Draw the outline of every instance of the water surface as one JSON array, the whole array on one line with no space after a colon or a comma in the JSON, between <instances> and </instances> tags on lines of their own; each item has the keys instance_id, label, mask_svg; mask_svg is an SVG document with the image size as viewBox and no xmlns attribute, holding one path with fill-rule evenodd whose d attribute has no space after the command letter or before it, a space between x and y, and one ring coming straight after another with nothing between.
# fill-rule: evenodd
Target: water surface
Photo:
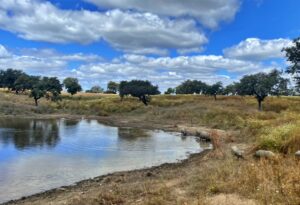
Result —
<instances>
[{"instance_id":1,"label":"water surface","mask_svg":"<svg viewBox=\"0 0 300 205\"><path fill-rule=\"evenodd\" d=\"M177 133L171 133L160 131L155 131L127 128L122 128L112 127L101 124L95 120L39 120L17 119L0 119L0 203L9 200L18 198L65 185L69 185L75 182L82 180L117 171L122 171L153 166L168 162L174 162L185 158L191 153L201 152L203 148L201 148L195 137L182 137Z\"/></svg>"}]
</instances>

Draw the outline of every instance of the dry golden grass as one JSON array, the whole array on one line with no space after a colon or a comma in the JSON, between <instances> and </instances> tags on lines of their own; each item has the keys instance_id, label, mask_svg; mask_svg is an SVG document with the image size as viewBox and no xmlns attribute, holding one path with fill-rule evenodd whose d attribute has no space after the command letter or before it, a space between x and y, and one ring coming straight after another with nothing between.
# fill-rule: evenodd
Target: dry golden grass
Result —
<instances>
[{"instance_id":1,"label":"dry golden grass","mask_svg":"<svg viewBox=\"0 0 300 205\"><path fill-rule=\"evenodd\" d=\"M300 178L299 171L300 165L299 161L292 158L285 158L279 157L278 159L272 160L262 160L256 161L252 160L248 163L233 161L226 161L220 166L218 170L207 176L212 182L218 182L208 191L215 193L215 192L224 193L236 193L247 198L251 198L263 204L299 204L300 200Z\"/></svg>"}]
</instances>

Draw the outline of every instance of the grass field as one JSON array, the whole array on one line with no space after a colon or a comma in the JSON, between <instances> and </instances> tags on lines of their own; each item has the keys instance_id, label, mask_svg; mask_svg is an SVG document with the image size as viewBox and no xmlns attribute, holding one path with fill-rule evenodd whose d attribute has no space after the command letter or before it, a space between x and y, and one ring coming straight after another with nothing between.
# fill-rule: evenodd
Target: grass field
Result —
<instances>
[{"instance_id":1,"label":"grass field","mask_svg":"<svg viewBox=\"0 0 300 205\"><path fill-rule=\"evenodd\" d=\"M51 102L44 99L40 101L40 106L36 108L32 99L25 95L16 95L1 91L0 96L0 115L35 116L54 114L82 115L89 116L105 116L137 123L168 125L174 126L182 124L189 126L204 127L235 131L236 134L226 141L227 146L234 144L246 148L248 155L247 160L236 160L230 154L226 157L221 158L211 155L208 160L199 165L195 165L172 172L171 171L161 174L159 178L153 179L151 183L143 178L138 186L130 182L126 184L115 184L114 192L103 192L92 199L80 198L71 201L75 204L118 204L118 200L127 205L133 197L132 192L146 192L140 197L143 203L135 203L139 204L217 204L218 197L231 196L235 204L291 204L300 205L300 160L295 159L294 154L300 147L300 97L268 97L263 104L263 112L257 111L257 103L254 97L226 96L218 96L217 102L211 97L195 95L183 95L171 96L167 95L153 96L149 106L145 106L135 98L128 97L121 101L117 95L89 94L78 94L74 96L64 94L61 102ZM258 149L264 149L271 150L279 155L273 160L257 160L252 157L253 152ZM182 180L174 185L169 185L170 181L175 180L179 174ZM143 190L136 190L141 186L145 186ZM124 198L127 193L128 199ZM180 194L176 194L179 189Z\"/></svg>"}]
</instances>

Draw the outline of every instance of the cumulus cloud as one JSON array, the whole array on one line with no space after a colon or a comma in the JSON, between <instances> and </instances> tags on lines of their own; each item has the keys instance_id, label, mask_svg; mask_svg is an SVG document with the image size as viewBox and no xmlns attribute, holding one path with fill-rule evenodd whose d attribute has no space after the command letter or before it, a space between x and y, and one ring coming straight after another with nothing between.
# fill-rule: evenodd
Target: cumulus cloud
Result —
<instances>
[{"instance_id":1,"label":"cumulus cloud","mask_svg":"<svg viewBox=\"0 0 300 205\"><path fill-rule=\"evenodd\" d=\"M6 58L10 56L11 55L4 46L0 45L0 60L2 58Z\"/></svg>"},{"instance_id":2,"label":"cumulus cloud","mask_svg":"<svg viewBox=\"0 0 300 205\"><path fill-rule=\"evenodd\" d=\"M95 62L104 61L104 57L103 59L101 56L94 54L88 54L80 53L68 54L70 55L60 53L53 49L44 49L30 48L26 48L24 49L19 49L19 55L26 56L34 56L40 58L46 58L54 60L73 61L84 62L88 63Z\"/></svg>"},{"instance_id":3,"label":"cumulus cloud","mask_svg":"<svg viewBox=\"0 0 300 205\"><path fill-rule=\"evenodd\" d=\"M176 17L184 17L188 16L196 19L206 26L212 28L217 27L220 22L225 21L229 21L233 19L239 8L240 4L240 0L187 0L125 0L84 0L94 4L100 6L98 7L113 9L113 8L130 9L134 9L143 12L150 12L155 14Z\"/></svg>"},{"instance_id":4,"label":"cumulus cloud","mask_svg":"<svg viewBox=\"0 0 300 205\"><path fill-rule=\"evenodd\" d=\"M57 76L61 78L65 77L69 75L73 75L69 67L69 63L78 62L80 65L86 63L94 63L103 61L104 59L100 56L94 54L90 54L76 53L68 55L60 53L52 49L38 49L34 48L30 49L22 49L18 50L14 53L8 53L5 57L1 57L1 50L8 51L4 46L0 44L0 69L14 68L15 69L22 70L30 74L34 75Z\"/></svg>"},{"instance_id":5,"label":"cumulus cloud","mask_svg":"<svg viewBox=\"0 0 300 205\"><path fill-rule=\"evenodd\" d=\"M256 60L256 61L269 59L274 58L279 58L283 57L284 53L280 52L283 48L291 45L292 41L288 39L283 39L283 38L268 40L263 40L256 38L249 38L236 45L235 45L229 48L224 49L223 51L225 56L229 58L234 58L246 60Z\"/></svg>"},{"instance_id":6,"label":"cumulus cloud","mask_svg":"<svg viewBox=\"0 0 300 205\"><path fill-rule=\"evenodd\" d=\"M84 10L62 10L47 1L29 0L7 0L0 3L0 28L15 33L20 37L28 40L41 41L56 43L76 43L87 44L103 40L111 44L114 48L132 53L149 53L166 54L168 49L189 50L193 50L200 49L207 41L205 34L197 28L195 20L189 19L177 19L163 18L151 13L143 13L128 11L122 11L117 9L104 12Z\"/></svg>"},{"instance_id":7,"label":"cumulus cloud","mask_svg":"<svg viewBox=\"0 0 300 205\"><path fill-rule=\"evenodd\" d=\"M137 55L125 55L120 58L114 60L110 62L105 62L88 64L84 64L74 71L82 80L89 79L89 82L96 82L101 83L100 81L108 82L112 78L117 81L135 79L140 79L149 80L156 84L158 84L163 91L168 87L173 87L188 79L194 79L201 80L210 84L221 80L226 84L238 79L225 75L217 74L221 71L226 70L229 74L233 74L239 78L243 75L260 71L268 71L275 67L273 66L247 61L226 58L222 56L210 55L184 56L172 57L162 57L156 58Z\"/></svg>"},{"instance_id":8,"label":"cumulus cloud","mask_svg":"<svg viewBox=\"0 0 300 205\"><path fill-rule=\"evenodd\" d=\"M142 55L128 54L116 58L111 60L105 60L100 56L89 54L77 53L65 55L52 49L44 49L40 50L34 49L22 49L16 53L11 53L11 55L5 58L0 58L0 65L17 69L21 69L30 74L37 75L56 76L62 79L70 76L78 78L83 87L87 89L94 85L100 85L104 88L108 81L112 80L116 81L138 79L149 80L155 84L159 85L161 91L165 90L169 87L175 87L183 81L189 79L194 79L201 80L210 84L219 81L221 81L227 84L246 74L263 71L268 71L279 65L275 65L271 64L267 65L254 61L254 62L243 60L229 58L219 55L202 55L188 56L166 57L151 57ZM69 64L73 62L80 62L74 67ZM6 48L0 45L0 47ZM225 73L220 71L226 71ZM235 76L233 79L231 76Z\"/></svg>"}]
</instances>

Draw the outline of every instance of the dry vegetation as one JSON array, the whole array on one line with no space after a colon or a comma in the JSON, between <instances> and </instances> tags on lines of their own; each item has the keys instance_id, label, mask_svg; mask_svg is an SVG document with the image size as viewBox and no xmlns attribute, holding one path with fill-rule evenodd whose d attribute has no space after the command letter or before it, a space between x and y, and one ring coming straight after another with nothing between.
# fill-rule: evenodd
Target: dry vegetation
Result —
<instances>
[{"instance_id":1,"label":"dry vegetation","mask_svg":"<svg viewBox=\"0 0 300 205\"><path fill-rule=\"evenodd\" d=\"M167 96L155 96L147 107L134 98L126 97L122 103L117 95L104 95L80 94L73 97L64 94L62 101L56 103L42 100L38 108L34 108L34 102L25 95L17 96L3 91L0 95L0 115L37 116L48 114L61 114L95 116L107 116L112 119L123 121L131 125L151 125L155 127L175 127L176 125L199 126L228 130L234 130L237 134L226 139L225 147L234 144L244 148L248 152L246 160L237 160L229 153L228 148L224 148L225 156L217 157L209 154L201 157L193 157L185 163L159 168L151 169L149 177L144 174L148 171L117 174L114 178L104 177L101 182L94 182L99 185L80 188L83 194L79 194L79 188L69 192L74 194L62 200L62 196L58 196L57 204L120 204L250 204L287 204L300 205L300 160L295 159L294 152L300 149L300 97L268 97L264 103L264 112L258 112L256 101L253 97L227 97L219 96L217 102L210 97L191 95ZM260 148L267 149L276 152L278 156L272 160L257 160L252 157L253 151Z\"/></svg>"}]
</instances>

